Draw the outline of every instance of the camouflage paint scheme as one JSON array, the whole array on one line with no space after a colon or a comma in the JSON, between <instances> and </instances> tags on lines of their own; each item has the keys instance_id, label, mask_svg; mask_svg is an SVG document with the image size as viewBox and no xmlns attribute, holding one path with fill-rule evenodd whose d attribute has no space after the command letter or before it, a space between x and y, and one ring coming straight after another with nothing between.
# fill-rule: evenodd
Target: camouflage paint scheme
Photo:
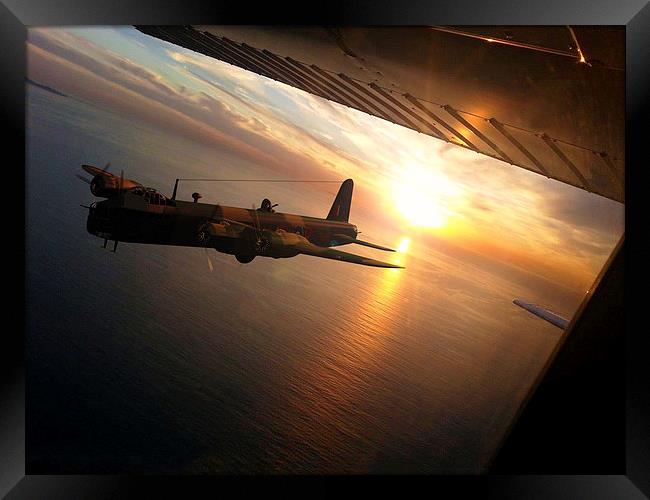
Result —
<instances>
[{"instance_id":1,"label":"camouflage paint scheme","mask_svg":"<svg viewBox=\"0 0 650 500\"><path fill-rule=\"evenodd\" d=\"M387 251L392 249L357 239L358 227L348 222L353 188L352 178L343 182L326 219L273 211L267 199L258 210L169 199L153 189L145 187L135 181L116 176L96 167L83 165L83 169L95 177L89 181L93 195L108 198L90 206L87 222L88 232L107 241L122 242L213 248L220 252L233 255L242 263L248 263L257 256L287 258L302 254L376 267L403 268L401 266L336 250L331 247L352 243Z\"/></svg>"}]
</instances>

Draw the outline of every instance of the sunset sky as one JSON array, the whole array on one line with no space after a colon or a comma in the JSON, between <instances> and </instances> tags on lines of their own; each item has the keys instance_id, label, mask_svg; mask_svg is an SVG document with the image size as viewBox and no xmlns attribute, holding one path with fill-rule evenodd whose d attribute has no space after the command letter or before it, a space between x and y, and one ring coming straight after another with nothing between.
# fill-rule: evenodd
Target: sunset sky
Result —
<instances>
[{"instance_id":1,"label":"sunset sky","mask_svg":"<svg viewBox=\"0 0 650 500\"><path fill-rule=\"evenodd\" d=\"M623 205L363 113L145 35L130 27L85 28L31 28L28 33L29 77L35 81L105 109L211 147L215 147L272 169L281 178L314 179L355 179L354 205L383 216L366 221L372 231L382 229L403 243L405 237L418 242L417 251L425 256L427 245L443 244L456 246L559 282L574 290L585 290L591 283L624 230Z\"/></svg>"}]
</instances>

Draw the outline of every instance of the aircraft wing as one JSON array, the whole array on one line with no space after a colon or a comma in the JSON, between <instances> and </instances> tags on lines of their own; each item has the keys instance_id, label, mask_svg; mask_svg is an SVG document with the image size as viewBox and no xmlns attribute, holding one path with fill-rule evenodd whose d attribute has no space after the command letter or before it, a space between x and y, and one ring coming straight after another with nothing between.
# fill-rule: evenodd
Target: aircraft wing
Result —
<instances>
[{"instance_id":1,"label":"aircraft wing","mask_svg":"<svg viewBox=\"0 0 650 500\"><path fill-rule=\"evenodd\" d=\"M236 221L225 220L220 223L208 222L200 229L207 232L211 236L234 238L241 238L242 236L243 229L249 227L253 228L245 224L236 222Z\"/></svg>"},{"instance_id":2,"label":"aircraft wing","mask_svg":"<svg viewBox=\"0 0 650 500\"><path fill-rule=\"evenodd\" d=\"M308 255L335 260L374 267L391 268L397 268L404 269L404 266L385 262L337 250L327 247L323 247L313 244L304 236L293 233L282 231L273 231L263 230L270 238L272 246L289 248L300 254ZM230 219L224 219L224 222L228 225L208 223L210 234L220 236L237 237L241 236L241 230L233 230L234 227L256 231L257 229L250 225Z\"/></svg>"},{"instance_id":3,"label":"aircraft wing","mask_svg":"<svg viewBox=\"0 0 650 500\"><path fill-rule=\"evenodd\" d=\"M233 219L225 218L222 220L228 224L236 226L242 229L249 229L254 231L258 230L253 226Z\"/></svg>"},{"instance_id":4,"label":"aircraft wing","mask_svg":"<svg viewBox=\"0 0 650 500\"><path fill-rule=\"evenodd\" d=\"M567 328L569 321L553 312L538 305L528 303L519 299L514 299L513 303L550 323L563 330Z\"/></svg>"},{"instance_id":5,"label":"aircraft wing","mask_svg":"<svg viewBox=\"0 0 650 500\"><path fill-rule=\"evenodd\" d=\"M482 154L624 203L624 158L625 27L613 26L485 27L481 26L357 27L195 26L135 26L141 32L386 120Z\"/></svg>"},{"instance_id":6,"label":"aircraft wing","mask_svg":"<svg viewBox=\"0 0 650 500\"><path fill-rule=\"evenodd\" d=\"M300 242L292 246L301 254L336 260L374 267L391 268L399 268L403 270L404 266L388 263L357 255L326 247L321 247L310 242L302 237Z\"/></svg>"},{"instance_id":7,"label":"aircraft wing","mask_svg":"<svg viewBox=\"0 0 650 500\"><path fill-rule=\"evenodd\" d=\"M114 177L114 175L104 169L99 168L91 165L83 164L81 168L94 177L94 176L98 175L102 175L108 177Z\"/></svg>"}]
</instances>

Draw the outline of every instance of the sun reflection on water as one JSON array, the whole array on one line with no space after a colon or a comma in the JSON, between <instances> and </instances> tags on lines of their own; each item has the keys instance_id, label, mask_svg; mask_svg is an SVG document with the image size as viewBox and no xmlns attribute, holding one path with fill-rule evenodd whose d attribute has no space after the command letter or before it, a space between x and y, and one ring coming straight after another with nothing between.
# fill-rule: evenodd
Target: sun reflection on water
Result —
<instances>
[{"instance_id":1,"label":"sun reflection on water","mask_svg":"<svg viewBox=\"0 0 650 500\"><path fill-rule=\"evenodd\" d=\"M338 463L342 471L349 472L352 463L355 471L362 471L370 465L363 462L373 458L364 455L359 447L366 448L362 441L366 439L379 439L374 431L378 425L373 407L384 398L391 396L378 393L385 384L377 383L377 379L390 379L399 376L391 359L399 342L395 337L399 334L400 287L403 281L404 269L383 269L379 272L359 274L358 295L345 301L331 327L330 333L318 350L308 361L296 367L300 374L282 407L291 413L290 427L286 429L295 443L310 443L305 453L329 457L328 463ZM398 242L394 262L404 265L410 243L410 238L403 237ZM350 443L350 436L357 436L355 442Z\"/></svg>"}]
</instances>

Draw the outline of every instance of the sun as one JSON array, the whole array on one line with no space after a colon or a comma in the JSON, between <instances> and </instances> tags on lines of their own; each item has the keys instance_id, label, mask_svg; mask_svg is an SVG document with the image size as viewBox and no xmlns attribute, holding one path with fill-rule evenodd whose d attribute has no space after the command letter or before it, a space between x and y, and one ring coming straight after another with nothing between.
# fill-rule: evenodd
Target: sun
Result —
<instances>
[{"instance_id":1,"label":"sun","mask_svg":"<svg viewBox=\"0 0 650 500\"><path fill-rule=\"evenodd\" d=\"M400 240L397 247L396 251L399 253L405 253L408 251L411 241L409 237L403 236Z\"/></svg>"},{"instance_id":2,"label":"sun","mask_svg":"<svg viewBox=\"0 0 650 500\"><path fill-rule=\"evenodd\" d=\"M448 202L454 197L458 195L459 189L442 175L434 171L420 167L412 167L405 170L402 182L398 183L394 192L394 199L396 207L401 216L411 225L427 228L440 229L447 225L450 212L447 208Z\"/></svg>"}]
</instances>

